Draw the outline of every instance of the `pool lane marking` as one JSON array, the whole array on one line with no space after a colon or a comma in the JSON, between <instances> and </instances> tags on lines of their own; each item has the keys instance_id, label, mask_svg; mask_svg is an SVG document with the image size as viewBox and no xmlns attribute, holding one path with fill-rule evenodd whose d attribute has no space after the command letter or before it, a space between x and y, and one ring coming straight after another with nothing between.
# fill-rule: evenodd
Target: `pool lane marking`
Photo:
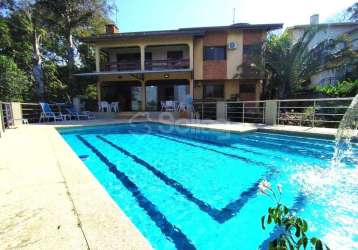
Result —
<instances>
[{"instance_id":1,"label":"pool lane marking","mask_svg":"<svg viewBox=\"0 0 358 250\"><path fill-rule=\"evenodd\" d=\"M256 161L243 157L234 154L223 152L219 150L214 149L184 141L181 139L174 138L170 136L166 135L161 135L157 133L148 133L148 134L161 138L190 146L199 148L217 153L222 154L229 157L239 159L244 161L247 163L249 163L257 165L262 165L268 168L273 169L274 167L273 165L262 162ZM246 152L260 155L260 153L255 152L248 150L244 150L243 148L242 151ZM219 145L229 147L235 149L241 150L240 148L224 145L226 144L217 144ZM196 140L205 142L207 140L202 140L198 139ZM187 137L182 137L174 135L174 136L182 138L186 138ZM215 145L217 143L211 143ZM280 160L282 160L281 157Z\"/></svg>"},{"instance_id":2,"label":"pool lane marking","mask_svg":"<svg viewBox=\"0 0 358 250\"><path fill-rule=\"evenodd\" d=\"M142 194L140 190L123 172L119 171L115 165L109 161L105 155L104 155L85 139L81 135L77 135L77 138L95 154L121 182L126 188L130 191L137 201L140 207L142 207L162 232L165 235L172 240L175 245L177 249L187 249L189 250L196 249L195 247L181 230L174 225L171 224L161 212L157 209L155 205L151 202Z\"/></svg>"},{"instance_id":3,"label":"pool lane marking","mask_svg":"<svg viewBox=\"0 0 358 250\"><path fill-rule=\"evenodd\" d=\"M297 146L290 146L286 144L281 144L270 141L260 141L256 139L249 138L242 136L237 140L237 143L241 143L247 145L254 146L265 150L270 149L272 149L278 151L284 151L287 153L293 153L297 155L302 156L302 152L297 153L300 149L304 149L304 148ZM185 136L174 134L176 136L192 139L205 142L208 142L215 145L221 145L238 149L245 150L238 147L236 147L215 142L213 142L209 140L205 140L198 138L185 137ZM310 156L315 158L319 160L321 160L320 156L322 155L322 152L319 151L314 149L308 149L305 153L309 154ZM324 152L323 155L324 155L328 157L331 155L327 152ZM266 148L262 146L266 144ZM156 132L158 132L157 129Z\"/></svg>"},{"instance_id":4,"label":"pool lane marking","mask_svg":"<svg viewBox=\"0 0 358 250\"><path fill-rule=\"evenodd\" d=\"M184 196L188 200L192 202L198 206L200 210L206 213L215 220L220 223L223 223L235 216L241 209L245 205L248 200L255 196L257 192L257 188L261 178L250 186L250 187L241 193L238 199L230 203L221 209L217 209L210 206L210 205L196 197L187 189L183 185L167 176L161 172L153 166L135 155L129 152L125 149L101 136L96 136L96 137L132 159L137 163L145 167L167 185L173 188ZM270 171L265 177L269 180L273 175L273 171Z\"/></svg>"},{"instance_id":5,"label":"pool lane marking","mask_svg":"<svg viewBox=\"0 0 358 250\"><path fill-rule=\"evenodd\" d=\"M308 143L310 142L291 141L287 139L275 138L267 136L251 135L249 135L244 138L251 140L258 140L262 139L266 140L266 143L271 143L275 145L284 145L288 144L289 145L293 148L302 148L308 150L309 150L314 153L322 153L329 156L333 154L334 145L318 145L314 143L316 142Z\"/></svg>"},{"instance_id":6,"label":"pool lane marking","mask_svg":"<svg viewBox=\"0 0 358 250\"><path fill-rule=\"evenodd\" d=\"M165 134L166 135L161 134L162 133L157 131L153 132L145 132L146 134L150 134L154 136L160 136L169 140L172 140L173 136L176 140L180 139L182 141L178 141L176 142L185 143L190 143L182 140L195 140L201 143L211 144L211 145L219 147L225 147L233 149L238 150L256 155L265 155L274 159L282 161L282 160L287 161L287 160L282 158L282 157L274 155L271 155L267 153L254 151L243 148L216 142L210 140L206 140L201 138L194 138L187 136L183 136L181 133L180 135L176 134L169 134L171 135ZM255 163L263 165L267 163L257 162L253 162ZM224 152L217 150L218 153L224 153ZM196 146L198 145L194 144L190 146ZM206 149L211 150L210 148L206 148ZM271 166L267 166L269 167L273 167L272 164ZM199 147L203 147L205 146L201 146ZM266 150L265 148L262 150ZM138 131L137 129L136 132Z\"/></svg>"}]
</instances>

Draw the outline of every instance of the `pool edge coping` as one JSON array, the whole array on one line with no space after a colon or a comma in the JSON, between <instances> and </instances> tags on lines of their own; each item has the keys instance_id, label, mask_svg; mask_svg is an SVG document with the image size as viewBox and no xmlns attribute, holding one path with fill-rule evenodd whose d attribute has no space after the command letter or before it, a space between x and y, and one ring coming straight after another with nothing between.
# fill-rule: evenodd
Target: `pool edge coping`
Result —
<instances>
[{"instance_id":1,"label":"pool edge coping","mask_svg":"<svg viewBox=\"0 0 358 250\"><path fill-rule=\"evenodd\" d=\"M92 188L98 192L97 197L93 197L93 193L91 193L91 200L95 200L101 196L101 201L106 203L101 203L101 212L106 215L101 218L108 222L112 223L115 228L110 227L106 233L92 226L101 225L102 223L89 222L88 219L81 218L81 212L80 210L79 217L81 221L81 226L84 227L84 233L88 238L87 234L90 230L92 235L99 233L101 235L105 234L110 235L121 235L114 237L109 237L110 241L105 245L114 247L110 249L118 249L119 245L113 245L112 239L115 239L123 243L122 249L153 249L149 241L141 232L121 208L110 196L103 186L91 172L85 164L76 154L73 150L67 143L59 132L57 128L53 126L52 130L56 133L56 142L61 142L62 145L60 151L68 151L61 155L55 152L56 156L61 167L65 169L64 177L69 188L70 195L73 195L77 191L83 189L83 184L77 180L76 176L70 181L66 178L72 171L68 172L69 165L61 163L62 162L74 161L78 170L83 172L87 177L88 181L87 185L92 185ZM81 200L82 196L79 193L74 195L74 204L81 207L82 212L88 208L88 202ZM104 238L101 238L102 242L101 243L96 240L89 238L89 245L91 249L100 249ZM115 234L115 230L121 230L122 234ZM108 210L105 213L102 209ZM90 220L94 220L92 216ZM133 243L126 244L131 241ZM110 229L115 229L114 232ZM111 220L108 219L110 216ZM70 157L73 159L68 159Z\"/></svg>"}]
</instances>

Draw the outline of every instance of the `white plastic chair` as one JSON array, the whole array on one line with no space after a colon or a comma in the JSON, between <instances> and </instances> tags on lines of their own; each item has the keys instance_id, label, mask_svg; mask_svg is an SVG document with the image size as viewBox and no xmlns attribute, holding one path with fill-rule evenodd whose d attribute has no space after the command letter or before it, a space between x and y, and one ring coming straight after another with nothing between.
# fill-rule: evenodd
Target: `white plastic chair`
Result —
<instances>
[{"instance_id":1,"label":"white plastic chair","mask_svg":"<svg viewBox=\"0 0 358 250\"><path fill-rule=\"evenodd\" d=\"M187 107L186 103L180 102L177 109L178 112L182 112L186 111Z\"/></svg>"},{"instance_id":2,"label":"white plastic chair","mask_svg":"<svg viewBox=\"0 0 358 250\"><path fill-rule=\"evenodd\" d=\"M165 102L165 107L166 105L165 111L167 112L171 112L175 111L175 106L173 101L168 100L168 101Z\"/></svg>"},{"instance_id":3,"label":"white plastic chair","mask_svg":"<svg viewBox=\"0 0 358 250\"><path fill-rule=\"evenodd\" d=\"M165 111L166 109L166 102L164 101L160 101L161 107L161 111Z\"/></svg>"},{"instance_id":4,"label":"white plastic chair","mask_svg":"<svg viewBox=\"0 0 358 250\"><path fill-rule=\"evenodd\" d=\"M98 103L99 107L99 112L110 112L110 106L107 101L101 101Z\"/></svg>"},{"instance_id":5,"label":"white plastic chair","mask_svg":"<svg viewBox=\"0 0 358 250\"><path fill-rule=\"evenodd\" d=\"M119 112L119 102L112 102L110 105L110 110L114 112Z\"/></svg>"}]
</instances>

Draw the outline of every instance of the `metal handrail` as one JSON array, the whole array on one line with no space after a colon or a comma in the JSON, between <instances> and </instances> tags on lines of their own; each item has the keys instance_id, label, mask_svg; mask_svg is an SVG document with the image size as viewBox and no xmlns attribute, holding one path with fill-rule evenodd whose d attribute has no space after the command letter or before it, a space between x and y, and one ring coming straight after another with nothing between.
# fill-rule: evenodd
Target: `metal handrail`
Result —
<instances>
[{"instance_id":1,"label":"metal handrail","mask_svg":"<svg viewBox=\"0 0 358 250\"><path fill-rule=\"evenodd\" d=\"M330 112L330 110L344 109L348 108L350 103L353 99L353 97L344 97L342 98L337 98L303 99L297 99L277 100L278 106L277 119L277 123L281 125L281 121L285 125L307 125L307 121L311 126L311 127L315 127L320 124L337 124L333 127L337 127L344 113L340 112ZM350 102L346 104L337 104L337 102L342 102L343 101ZM332 106L329 106L328 102L333 102ZM294 106L289 106L289 103L294 103ZM321 107L320 104L325 104ZM303 112L308 109L311 109L305 112Z\"/></svg>"},{"instance_id":2,"label":"metal handrail","mask_svg":"<svg viewBox=\"0 0 358 250\"><path fill-rule=\"evenodd\" d=\"M167 59L163 60L145 60L145 69L147 70L151 70L152 68L169 69L182 69L189 68L190 64L190 60L188 59Z\"/></svg>"},{"instance_id":3,"label":"metal handrail","mask_svg":"<svg viewBox=\"0 0 358 250\"><path fill-rule=\"evenodd\" d=\"M141 70L140 69L141 66L140 61L133 61L131 62L111 62L104 65L104 70L107 71L115 70L120 71Z\"/></svg>"},{"instance_id":4,"label":"metal handrail","mask_svg":"<svg viewBox=\"0 0 358 250\"><path fill-rule=\"evenodd\" d=\"M3 133L4 133L6 129L13 125L13 116L10 102L4 102L0 101L0 111L1 129ZM0 136L1 138L1 134Z\"/></svg>"}]
</instances>

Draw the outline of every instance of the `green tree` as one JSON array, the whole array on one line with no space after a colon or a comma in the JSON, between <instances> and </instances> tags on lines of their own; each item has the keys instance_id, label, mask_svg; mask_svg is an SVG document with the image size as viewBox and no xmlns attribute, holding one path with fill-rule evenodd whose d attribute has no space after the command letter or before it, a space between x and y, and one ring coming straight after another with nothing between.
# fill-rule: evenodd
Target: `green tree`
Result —
<instances>
[{"instance_id":1,"label":"green tree","mask_svg":"<svg viewBox=\"0 0 358 250\"><path fill-rule=\"evenodd\" d=\"M96 21L106 16L109 7L106 1L102 0L39 0L39 4L45 9L47 14L46 19L47 25L53 28L60 36L57 37L63 41L58 44L64 44L66 48L66 54L63 55L67 65L67 78L71 94L73 94L75 88L73 74L76 68L76 44L78 41L75 36L87 29L90 30Z\"/></svg>"},{"instance_id":2,"label":"green tree","mask_svg":"<svg viewBox=\"0 0 358 250\"><path fill-rule=\"evenodd\" d=\"M21 101L28 100L31 86L31 83L24 72L20 69L17 66L13 59L2 55L0 55L0 95L2 101Z\"/></svg>"},{"instance_id":3,"label":"green tree","mask_svg":"<svg viewBox=\"0 0 358 250\"><path fill-rule=\"evenodd\" d=\"M358 2L355 3L346 10L346 11L348 15L348 19L349 21L358 22Z\"/></svg>"},{"instance_id":4,"label":"green tree","mask_svg":"<svg viewBox=\"0 0 358 250\"><path fill-rule=\"evenodd\" d=\"M291 94L309 85L311 76L319 71L331 68L335 68L352 63L357 57L355 56L356 52L352 51L351 38L345 35L337 38L324 40L315 45L314 38L320 30L317 26L304 31L303 35L294 43L290 35L287 31L281 35L270 35L267 41L264 52L266 72L269 77L269 81L265 87L267 92L271 93L277 90L279 98L286 98Z\"/></svg>"}]
</instances>

